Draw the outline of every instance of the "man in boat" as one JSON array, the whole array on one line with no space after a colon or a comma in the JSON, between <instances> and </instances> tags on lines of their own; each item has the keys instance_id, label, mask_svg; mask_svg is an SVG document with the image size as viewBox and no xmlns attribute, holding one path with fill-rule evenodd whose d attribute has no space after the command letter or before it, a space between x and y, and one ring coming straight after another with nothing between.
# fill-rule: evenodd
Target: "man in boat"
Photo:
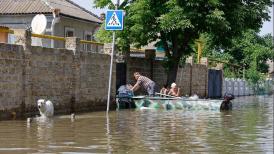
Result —
<instances>
[{"instance_id":1,"label":"man in boat","mask_svg":"<svg viewBox=\"0 0 274 154\"><path fill-rule=\"evenodd\" d=\"M232 94L225 93L223 102L222 102L220 107L220 111L228 110L232 110L232 104L233 103L230 101L234 99L234 95Z\"/></svg>"},{"instance_id":2,"label":"man in boat","mask_svg":"<svg viewBox=\"0 0 274 154\"><path fill-rule=\"evenodd\" d=\"M134 73L134 77L137 81L136 83L131 89L133 92L138 90L141 87L143 87L147 92L149 96L153 96L155 92L155 82L150 79L149 78L142 75L138 72L136 72Z\"/></svg>"}]
</instances>

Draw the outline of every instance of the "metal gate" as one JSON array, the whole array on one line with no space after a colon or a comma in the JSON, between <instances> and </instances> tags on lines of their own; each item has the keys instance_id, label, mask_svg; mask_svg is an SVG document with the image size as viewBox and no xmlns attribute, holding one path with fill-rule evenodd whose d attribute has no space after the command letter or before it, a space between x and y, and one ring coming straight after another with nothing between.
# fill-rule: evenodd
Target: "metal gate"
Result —
<instances>
[{"instance_id":1,"label":"metal gate","mask_svg":"<svg viewBox=\"0 0 274 154\"><path fill-rule=\"evenodd\" d=\"M121 85L125 85L126 83L126 63L117 63L116 66L116 92Z\"/></svg>"},{"instance_id":2,"label":"metal gate","mask_svg":"<svg viewBox=\"0 0 274 154\"><path fill-rule=\"evenodd\" d=\"M220 98L222 95L222 72L221 70L217 70L209 69L208 72L208 97L211 98Z\"/></svg>"}]
</instances>

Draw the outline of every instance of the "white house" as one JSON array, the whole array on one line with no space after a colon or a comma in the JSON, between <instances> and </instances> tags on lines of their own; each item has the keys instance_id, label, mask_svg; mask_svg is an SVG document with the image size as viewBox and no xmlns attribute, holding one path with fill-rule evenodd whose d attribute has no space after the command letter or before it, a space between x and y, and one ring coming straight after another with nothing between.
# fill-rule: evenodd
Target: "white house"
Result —
<instances>
[{"instance_id":1,"label":"white house","mask_svg":"<svg viewBox=\"0 0 274 154\"><path fill-rule=\"evenodd\" d=\"M63 37L69 37L73 36L78 37L84 40L94 40L94 34L99 27L102 22L100 18L91 12L81 7L73 2L69 0L0 0L0 25L15 29L27 29L31 27L31 22L34 16L38 14L44 14L47 20L46 35L51 35ZM63 48L64 46L64 41L55 41L47 39L42 39L42 46L46 47ZM83 50L92 50L92 45L83 45Z\"/></svg>"}]
</instances>

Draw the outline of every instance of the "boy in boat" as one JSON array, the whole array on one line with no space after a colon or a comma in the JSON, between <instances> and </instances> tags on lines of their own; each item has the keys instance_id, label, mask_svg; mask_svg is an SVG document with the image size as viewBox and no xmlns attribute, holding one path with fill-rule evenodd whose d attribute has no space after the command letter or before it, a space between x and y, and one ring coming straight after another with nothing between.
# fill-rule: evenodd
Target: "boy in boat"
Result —
<instances>
[{"instance_id":1,"label":"boy in boat","mask_svg":"<svg viewBox=\"0 0 274 154\"><path fill-rule=\"evenodd\" d=\"M173 96L180 97L180 88L177 87L176 83L172 83L171 86L171 88L168 94L169 95Z\"/></svg>"},{"instance_id":2,"label":"boy in boat","mask_svg":"<svg viewBox=\"0 0 274 154\"><path fill-rule=\"evenodd\" d=\"M142 76L139 72L135 72L134 74L134 78L135 78L137 82L136 83L131 89L133 92L138 90L141 87L143 87L147 92L149 96L153 96L155 91L155 82L148 78L149 77Z\"/></svg>"},{"instance_id":3,"label":"boy in boat","mask_svg":"<svg viewBox=\"0 0 274 154\"><path fill-rule=\"evenodd\" d=\"M232 110L232 104L231 100L235 99L234 98L234 95L233 94L229 94L225 93L224 97L224 101L222 102L220 107L220 111L228 110Z\"/></svg>"},{"instance_id":4,"label":"boy in boat","mask_svg":"<svg viewBox=\"0 0 274 154\"><path fill-rule=\"evenodd\" d=\"M169 89L167 84L163 85L163 86L160 91L161 96L166 97L164 96L168 95Z\"/></svg>"}]
</instances>

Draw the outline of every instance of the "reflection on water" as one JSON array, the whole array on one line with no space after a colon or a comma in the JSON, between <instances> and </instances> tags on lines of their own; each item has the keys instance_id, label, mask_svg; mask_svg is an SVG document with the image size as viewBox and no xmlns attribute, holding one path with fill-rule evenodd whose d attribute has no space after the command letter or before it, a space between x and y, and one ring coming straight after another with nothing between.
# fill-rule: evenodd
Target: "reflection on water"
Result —
<instances>
[{"instance_id":1,"label":"reflection on water","mask_svg":"<svg viewBox=\"0 0 274 154\"><path fill-rule=\"evenodd\" d=\"M249 97L237 98L234 102L233 107L233 111L228 112L210 111L187 111L179 110L175 111L153 110L154 111L147 110L141 111L129 110L113 111L106 115L105 112L97 112L80 115L76 115L76 119L72 122L70 116L57 116L52 119L41 120L37 119L28 124L27 121L0 121L0 153L273 153L273 97L261 97Z\"/></svg>"}]
</instances>

